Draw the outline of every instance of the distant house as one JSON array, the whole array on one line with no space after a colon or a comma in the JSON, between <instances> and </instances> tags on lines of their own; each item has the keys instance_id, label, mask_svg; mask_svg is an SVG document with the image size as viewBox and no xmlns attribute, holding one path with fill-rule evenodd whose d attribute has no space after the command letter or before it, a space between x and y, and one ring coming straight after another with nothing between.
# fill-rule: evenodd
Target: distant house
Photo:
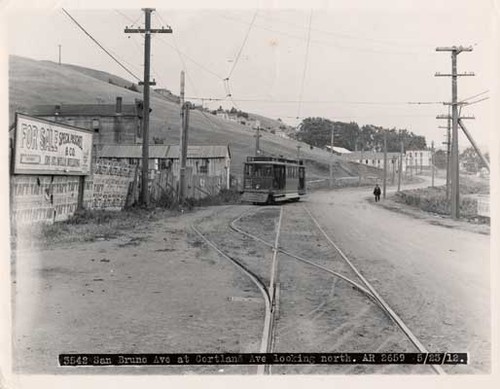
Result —
<instances>
[{"instance_id":1,"label":"distant house","mask_svg":"<svg viewBox=\"0 0 500 389\"><path fill-rule=\"evenodd\" d=\"M133 144L142 143L142 101L136 100L134 104L122 104L122 97L116 97L116 104L85 104L51 105L41 105L32 107L28 112L32 115L56 122L69 124L74 126L91 130L94 132L94 145L115 143L116 144Z\"/></svg>"},{"instance_id":2,"label":"distant house","mask_svg":"<svg viewBox=\"0 0 500 389\"><path fill-rule=\"evenodd\" d=\"M350 154L351 152L351 151L345 148L333 146L333 153L337 155L341 155ZM330 145L326 145L326 148L328 151L332 151L332 147Z\"/></svg>"},{"instance_id":3,"label":"distant house","mask_svg":"<svg viewBox=\"0 0 500 389\"><path fill-rule=\"evenodd\" d=\"M430 169L432 162L432 155L430 150L408 150L403 156L402 171L410 170L414 171L421 170ZM362 151L356 151L354 152L346 153L342 154L342 157L347 160L364 164L382 169L384 168L384 152ZM388 152L387 155L388 166L389 170L395 169L397 172L399 165L400 152Z\"/></svg>"},{"instance_id":4,"label":"distant house","mask_svg":"<svg viewBox=\"0 0 500 389\"><path fill-rule=\"evenodd\" d=\"M230 180L230 168L231 156L229 146L222 145L208 146L203 145L197 146L188 146L186 167L191 169L193 175L205 175L209 177L220 177L221 181L222 187L229 188ZM171 170L172 174L178 179L180 171L180 151L178 145L149 145L149 167L150 171ZM133 165L142 166L142 145L103 145L97 149L97 157L101 159L115 161L123 161Z\"/></svg>"}]
</instances>

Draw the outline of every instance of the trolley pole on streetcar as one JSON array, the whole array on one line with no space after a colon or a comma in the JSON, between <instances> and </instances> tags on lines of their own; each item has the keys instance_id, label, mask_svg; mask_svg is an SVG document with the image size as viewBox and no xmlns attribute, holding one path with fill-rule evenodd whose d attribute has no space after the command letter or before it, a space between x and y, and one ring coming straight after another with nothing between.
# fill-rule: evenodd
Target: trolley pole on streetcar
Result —
<instances>
[{"instance_id":1,"label":"trolley pole on streetcar","mask_svg":"<svg viewBox=\"0 0 500 389\"><path fill-rule=\"evenodd\" d=\"M256 135L253 136L256 138L255 147L255 155L258 156L260 155L260 139L261 135L260 132L260 126L257 126L256 129Z\"/></svg>"},{"instance_id":2,"label":"trolley pole on streetcar","mask_svg":"<svg viewBox=\"0 0 500 389\"><path fill-rule=\"evenodd\" d=\"M156 29L151 29L151 13L156 9L152 8L143 8L145 15L145 28L143 29L139 28L133 29L126 27L124 32L128 34L135 33L145 34L144 65L144 80L138 84L145 86L143 87L143 107L142 134L143 138L142 159L142 184L140 200L143 205L148 206L149 204L149 192L148 188L149 164L149 124L150 102L150 85L155 85L155 83L150 81L150 65L151 43L151 33L172 33L172 29L170 27L166 28Z\"/></svg>"}]
</instances>

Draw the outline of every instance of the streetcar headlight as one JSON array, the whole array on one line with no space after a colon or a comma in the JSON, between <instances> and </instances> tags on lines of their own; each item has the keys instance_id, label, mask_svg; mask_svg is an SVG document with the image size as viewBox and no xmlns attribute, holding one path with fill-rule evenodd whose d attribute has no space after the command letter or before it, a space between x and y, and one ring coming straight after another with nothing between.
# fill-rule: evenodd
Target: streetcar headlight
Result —
<instances>
[{"instance_id":1,"label":"streetcar headlight","mask_svg":"<svg viewBox=\"0 0 500 389\"><path fill-rule=\"evenodd\" d=\"M256 184L255 188L258 189L260 189L260 184Z\"/></svg>"}]
</instances>

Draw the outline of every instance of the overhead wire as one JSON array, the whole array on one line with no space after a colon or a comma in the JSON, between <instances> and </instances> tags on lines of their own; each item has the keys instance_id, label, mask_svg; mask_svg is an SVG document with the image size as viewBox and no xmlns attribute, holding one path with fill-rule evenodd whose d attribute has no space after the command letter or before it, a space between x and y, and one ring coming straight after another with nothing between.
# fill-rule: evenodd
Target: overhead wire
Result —
<instances>
[{"instance_id":1,"label":"overhead wire","mask_svg":"<svg viewBox=\"0 0 500 389\"><path fill-rule=\"evenodd\" d=\"M311 9L310 11L308 27L307 42L306 47L306 51L304 59L304 64L302 77L300 90L299 95L299 101L298 106L297 117L301 116L300 115L301 109L301 102L303 95L304 88L307 69L308 60L309 54L310 41L311 31L312 20L313 10Z\"/></svg>"},{"instance_id":2,"label":"overhead wire","mask_svg":"<svg viewBox=\"0 0 500 389\"><path fill-rule=\"evenodd\" d=\"M238 52L234 61L231 69L227 77L229 80L240 58L242 52L245 46L249 36L251 30L257 17L258 9L256 9L251 22L250 23L247 31L241 46Z\"/></svg>"},{"instance_id":3,"label":"overhead wire","mask_svg":"<svg viewBox=\"0 0 500 389\"><path fill-rule=\"evenodd\" d=\"M140 81L141 79L137 76L118 60L110 51L103 47L103 45L94 38L79 22L63 8L62 9L62 10L80 29L95 43L122 68L129 74L135 78L136 79Z\"/></svg>"},{"instance_id":4,"label":"overhead wire","mask_svg":"<svg viewBox=\"0 0 500 389\"><path fill-rule=\"evenodd\" d=\"M383 44L394 45L418 47L429 47L429 45L419 44L414 44L407 42L371 38L364 36L358 36L350 34L330 31L325 30L317 28L312 28L312 31L321 33L345 39L363 40L375 43L379 43ZM264 14L266 15L262 15L262 18L270 20L275 21L292 26L302 28L302 26L298 24L292 23L278 19L273 17L268 14Z\"/></svg>"},{"instance_id":5,"label":"overhead wire","mask_svg":"<svg viewBox=\"0 0 500 389\"><path fill-rule=\"evenodd\" d=\"M175 49L180 60L188 80L193 88L193 89L197 95L197 89L196 85L193 80L190 76L190 72L188 71L186 63L184 59L184 56L180 50L178 46L175 33L172 34ZM217 129L212 121L204 111L203 101L202 99L201 108L199 111L213 130ZM154 13L157 15L162 24L167 24L161 16L159 12Z\"/></svg>"},{"instance_id":6,"label":"overhead wire","mask_svg":"<svg viewBox=\"0 0 500 389\"><path fill-rule=\"evenodd\" d=\"M329 41L315 39L311 40L311 44L316 44L331 47L335 47L347 51L351 51L363 53L367 52L383 54L390 55L413 55L417 54L421 55L426 54L421 51L402 51L379 50L375 48L364 48L348 46L336 43ZM304 40L304 37L279 30L260 25L255 23L254 27L259 29L268 31L297 40ZM237 23L244 24L248 24L246 21L239 19L232 18L226 15L218 17ZM429 55L433 54L430 50Z\"/></svg>"}]
</instances>

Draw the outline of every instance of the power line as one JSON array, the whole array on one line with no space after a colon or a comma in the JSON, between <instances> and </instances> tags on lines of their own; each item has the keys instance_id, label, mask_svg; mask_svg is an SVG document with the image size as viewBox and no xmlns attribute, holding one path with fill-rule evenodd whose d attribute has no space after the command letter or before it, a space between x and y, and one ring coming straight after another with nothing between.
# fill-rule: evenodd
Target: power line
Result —
<instances>
[{"instance_id":1,"label":"power line","mask_svg":"<svg viewBox=\"0 0 500 389\"><path fill-rule=\"evenodd\" d=\"M440 101L422 102L405 102L401 101L397 102L357 101L322 100L305 100L301 99L291 100L281 100L258 98L235 98L234 101L245 102L260 102L264 103L287 104L295 104L299 103L306 104L331 104L354 105L394 106L399 105L441 105L445 102ZM189 99L192 100L217 101L223 101L227 100L227 97L210 97L190 96ZM229 90L227 87L226 92Z\"/></svg>"},{"instance_id":2,"label":"power line","mask_svg":"<svg viewBox=\"0 0 500 389\"><path fill-rule=\"evenodd\" d=\"M255 20L257 16L258 10L256 10L251 21L242 44L238 53L233 63L233 65L227 77L228 80L231 76L235 68L247 41L248 38L251 30L254 24Z\"/></svg>"},{"instance_id":3,"label":"power line","mask_svg":"<svg viewBox=\"0 0 500 389\"><path fill-rule=\"evenodd\" d=\"M140 78L133 73L126 67L113 55L98 42L84 27L63 8L62 9L62 10L80 29L109 56L121 67L128 73L133 76L133 77L139 81L141 80Z\"/></svg>"},{"instance_id":4,"label":"power line","mask_svg":"<svg viewBox=\"0 0 500 389\"><path fill-rule=\"evenodd\" d=\"M484 90L486 91L483 91L479 93L469 97L463 99L459 102L464 102L471 99L478 97L489 92L489 90Z\"/></svg>"},{"instance_id":5,"label":"power line","mask_svg":"<svg viewBox=\"0 0 500 389\"><path fill-rule=\"evenodd\" d=\"M179 49L179 51L183 56L183 57L187 59L208 73L214 76L220 80L221 80L225 79L220 75L216 73L192 58L188 55L186 53L182 52ZM157 37L158 40L168 46L174 50L177 50L174 46L167 42L161 37Z\"/></svg>"},{"instance_id":6,"label":"power line","mask_svg":"<svg viewBox=\"0 0 500 389\"><path fill-rule=\"evenodd\" d=\"M316 40L311 40L311 43L330 47L335 47L347 51L351 51L363 53L368 52L383 54L402 55L413 55L417 54L422 55L422 51L397 51L379 50L371 48L358 48L350 46L346 46L328 41L319 40L315 39ZM292 34L275 29L256 24L253 27L268 31L288 37L294 39L300 40L304 40L304 37ZM248 24L247 22L242 20L233 18L226 16L219 16L222 18L237 23ZM428 54L431 55L430 51Z\"/></svg>"},{"instance_id":7,"label":"power line","mask_svg":"<svg viewBox=\"0 0 500 389\"><path fill-rule=\"evenodd\" d=\"M135 21L131 18L119 10L115 9L115 13L116 12L131 22L131 27L133 26L141 19L142 15L139 15L139 16Z\"/></svg>"},{"instance_id":8,"label":"power line","mask_svg":"<svg viewBox=\"0 0 500 389\"><path fill-rule=\"evenodd\" d=\"M396 45L418 47L430 47L429 45L419 44L413 44L411 43L392 40L386 40L370 38L365 36L358 36L344 33L328 31L316 28L313 28L312 31L321 33L337 37L348 39L352 39L363 40L372 42L392 45ZM270 16L267 13L266 15L260 15L265 19L277 21L291 26L303 28L298 24L292 23L275 18Z\"/></svg>"},{"instance_id":9,"label":"power line","mask_svg":"<svg viewBox=\"0 0 500 389\"><path fill-rule=\"evenodd\" d=\"M301 83L301 86L299 96L299 102L297 116L298 118L300 115L301 105L301 101L303 96L304 86L307 68L308 59L309 53L310 41L311 29L313 10L311 9L310 11L308 29L307 39L306 52L304 60L304 65Z\"/></svg>"}]
</instances>

